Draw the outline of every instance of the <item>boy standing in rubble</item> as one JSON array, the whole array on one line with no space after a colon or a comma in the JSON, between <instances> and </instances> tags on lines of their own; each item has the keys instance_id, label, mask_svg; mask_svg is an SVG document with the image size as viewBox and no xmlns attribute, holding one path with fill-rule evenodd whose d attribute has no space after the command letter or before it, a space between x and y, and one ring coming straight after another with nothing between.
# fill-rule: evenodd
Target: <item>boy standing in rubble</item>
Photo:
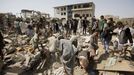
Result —
<instances>
[{"instance_id":1,"label":"boy standing in rubble","mask_svg":"<svg viewBox=\"0 0 134 75\"><path fill-rule=\"evenodd\" d=\"M38 48L39 35L39 30L37 29L35 29L35 33L31 40L30 39L30 44L32 44L32 46L34 49L34 51L37 47Z\"/></svg>"},{"instance_id":2,"label":"boy standing in rubble","mask_svg":"<svg viewBox=\"0 0 134 75\"><path fill-rule=\"evenodd\" d=\"M101 17L100 15L99 26L99 32L100 30L99 36L102 43L103 43L102 33L103 31L105 21L103 20L105 20L103 14Z\"/></svg>"}]
</instances>

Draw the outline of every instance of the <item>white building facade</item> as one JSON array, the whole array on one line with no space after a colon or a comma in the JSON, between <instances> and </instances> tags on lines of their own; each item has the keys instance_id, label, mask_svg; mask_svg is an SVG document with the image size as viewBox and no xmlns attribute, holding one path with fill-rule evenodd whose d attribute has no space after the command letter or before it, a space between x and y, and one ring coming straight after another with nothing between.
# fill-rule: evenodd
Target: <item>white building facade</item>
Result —
<instances>
[{"instance_id":1,"label":"white building facade","mask_svg":"<svg viewBox=\"0 0 134 75\"><path fill-rule=\"evenodd\" d=\"M83 3L68 5L62 6L54 7L54 16L57 18L61 19L65 19L66 20L71 18L76 19L80 18L78 17L84 17L82 18L87 17L87 19L89 19L95 15L95 4L93 2L89 2L87 3Z\"/></svg>"}]
</instances>

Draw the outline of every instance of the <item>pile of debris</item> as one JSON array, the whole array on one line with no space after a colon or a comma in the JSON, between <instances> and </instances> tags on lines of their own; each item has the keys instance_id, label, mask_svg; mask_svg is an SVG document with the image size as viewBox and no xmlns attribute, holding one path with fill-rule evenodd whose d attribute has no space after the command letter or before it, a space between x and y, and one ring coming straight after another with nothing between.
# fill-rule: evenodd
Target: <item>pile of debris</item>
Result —
<instances>
[{"instance_id":1,"label":"pile of debris","mask_svg":"<svg viewBox=\"0 0 134 75\"><path fill-rule=\"evenodd\" d=\"M3 50L5 55L4 62L0 60L0 71L3 67L5 74L6 75L18 75L16 74L23 75L59 75L64 73L63 68L61 62L57 59L55 59L59 61L55 63L54 58L55 60L54 56L51 55L48 49L49 49L46 42L44 41L40 42L43 43L39 45L39 49L33 49L29 42L29 38L25 35L17 36L12 34L7 36L7 35L4 36L6 41L8 42ZM103 56L108 58L106 59L100 58L101 62L95 64L94 70L99 73L97 74L100 75L125 75L130 74L128 75L133 75L134 73L134 64L132 60L126 60L124 59L120 61L120 58L116 57L117 56L112 57L108 56ZM76 40L77 38L79 46L79 50L85 50L86 47L84 48L80 47L82 46L87 46L90 40L90 36L72 36L71 35L70 40ZM88 75L80 66L76 65L74 69L74 75ZM99 51L102 50L102 46L103 45L99 44ZM99 55L103 55L102 51L101 53L100 51ZM42 40L44 39L42 38L41 38ZM126 74L124 73L128 73Z\"/></svg>"},{"instance_id":2,"label":"pile of debris","mask_svg":"<svg viewBox=\"0 0 134 75\"><path fill-rule=\"evenodd\" d=\"M25 35L20 36L16 36L11 34L11 35L6 36L8 35L3 36L5 37L5 41L9 43L7 44L6 45L3 51L4 51L4 60L2 61L0 61L0 63L4 63L3 66L5 73L11 72L12 73L17 72L17 74L23 75L27 75L25 74L22 73L27 73L27 71L39 71L43 70L47 59L45 59L49 57L47 57L48 55L46 54L49 54L47 48L43 47L45 46L41 47L40 45L40 50L36 49L36 50L33 49L31 45L30 45L28 40L30 39ZM3 64L0 64L0 69L2 65Z\"/></svg>"}]
</instances>

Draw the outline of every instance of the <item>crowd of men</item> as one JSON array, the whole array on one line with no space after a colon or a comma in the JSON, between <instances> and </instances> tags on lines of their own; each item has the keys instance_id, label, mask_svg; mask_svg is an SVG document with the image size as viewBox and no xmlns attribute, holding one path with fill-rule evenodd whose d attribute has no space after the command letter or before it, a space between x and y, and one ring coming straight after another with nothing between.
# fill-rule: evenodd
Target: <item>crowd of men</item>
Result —
<instances>
[{"instance_id":1,"label":"crowd of men","mask_svg":"<svg viewBox=\"0 0 134 75\"><path fill-rule=\"evenodd\" d=\"M118 40L115 40L113 43L114 50L119 50L120 56L122 56L121 54L124 54L123 57L126 55L125 50L127 49L128 45L130 46L133 46L133 35L131 32L129 27L120 21L116 23L114 22L112 18L106 19L105 19L103 15L99 18L101 19L96 19L94 16L91 21L87 20L87 18L85 17L81 17L77 20L78 19L71 19L67 20L66 24L62 25L64 24L58 22L54 23L49 23L46 25L41 26L43 25L42 24L40 20L38 23L31 22L29 23L24 23L24 29L27 29L24 31L23 32L21 27L23 26L21 22L15 21L14 26L13 28L15 33L13 34L22 35L26 34L28 38L29 36L29 42L32 46L34 50L39 49L39 43L44 40L48 47L48 50L53 57L56 57L55 53L58 52L62 55L57 56L60 57L61 62L63 66L64 72L67 75L73 75L73 70L75 66L76 59L77 59L79 64L85 71L91 75L96 75L96 71L95 73L93 63L98 60L93 59L97 56L97 50L99 49L98 42L99 40L104 47L104 53L106 54L110 54L110 48L109 48L112 38L113 35L117 37ZM2 33L0 33L0 56L2 61L4 58L3 49L5 45L4 43L4 39ZM82 40L81 40L83 36L89 36L85 42L84 46ZM114 31L117 27L117 31L119 32L114 32ZM43 39L39 39L42 37L43 35ZM128 40L129 40L129 44L128 44Z\"/></svg>"}]
</instances>

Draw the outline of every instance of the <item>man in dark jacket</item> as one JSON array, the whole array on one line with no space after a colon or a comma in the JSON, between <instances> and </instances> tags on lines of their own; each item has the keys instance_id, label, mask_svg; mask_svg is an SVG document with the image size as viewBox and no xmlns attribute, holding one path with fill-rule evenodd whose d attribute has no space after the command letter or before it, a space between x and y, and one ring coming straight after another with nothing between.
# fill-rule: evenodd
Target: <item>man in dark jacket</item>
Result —
<instances>
[{"instance_id":1,"label":"man in dark jacket","mask_svg":"<svg viewBox=\"0 0 134 75\"><path fill-rule=\"evenodd\" d=\"M2 49L4 48L5 44L4 43L4 39L2 34L1 33L0 31L0 56L3 61L3 59L4 57Z\"/></svg>"},{"instance_id":2,"label":"man in dark jacket","mask_svg":"<svg viewBox=\"0 0 134 75\"><path fill-rule=\"evenodd\" d=\"M87 26L88 22L86 16L83 21L83 34L87 35L86 34L86 30L88 25Z\"/></svg>"},{"instance_id":3,"label":"man in dark jacket","mask_svg":"<svg viewBox=\"0 0 134 75\"><path fill-rule=\"evenodd\" d=\"M104 20L104 26L102 34L103 41L105 52L106 53L108 53L109 49L109 45L111 41L112 37L112 33L113 33L111 24L110 23L109 21L107 24L107 20Z\"/></svg>"},{"instance_id":4,"label":"man in dark jacket","mask_svg":"<svg viewBox=\"0 0 134 75\"><path fill-rule=\"evenodd\" d=\"M133 43L133 42L131 33L129 28L127 27L123 27L121 31L119 36L119 40L120 44L124 44L128 43L128 39L131 44Z\"/></svg>"},{"instance_id":5,"label":"man in dark jacket","mask_svg":"<svg viewBox=\"0 0 134 75\"><path fill-rule=\"evenodd\" d=\"M73 24L74 22L73 26L74 24L73 29L73 33L76 34L78 22L76 19L73 19Z\"/></svg>"},{"instance_id":6,"label":"man in dark jacket","mask_svg":"<svg viewBox=\"0 0 134 75\"><path fill-rule=\"evenodd\" d=\"M109 49L109 44L111 41L112 36L112 32L109 27L105 27L102 33L103 40L105 51L105 53L108 53Z\"/></svg>"},{"instance_id":7,"label":"man in dark jacket","mask_svg":"<svg viewBox=\"0 0 134 75\"><path fill-rule=\"evenodd\" d=\"M122 55L123 53L125 57L126 55L126 51L128 44L128 39L132 47L133 43L132 37L129 27L125 26L121 23L122 25L119 26L121 31L119 33L119 50L123 50L121 54Z\"/></svg>"},{"instance_id":8,"label":"man in dark jacket","mask_svg":"<svg viewBox=\"0 0 134 75\"><path fill-rule=\"evenodd\" d=\"M56 32L59 32L59 24L57 22L55 25Z\"/></svg>"}]
</instances>

